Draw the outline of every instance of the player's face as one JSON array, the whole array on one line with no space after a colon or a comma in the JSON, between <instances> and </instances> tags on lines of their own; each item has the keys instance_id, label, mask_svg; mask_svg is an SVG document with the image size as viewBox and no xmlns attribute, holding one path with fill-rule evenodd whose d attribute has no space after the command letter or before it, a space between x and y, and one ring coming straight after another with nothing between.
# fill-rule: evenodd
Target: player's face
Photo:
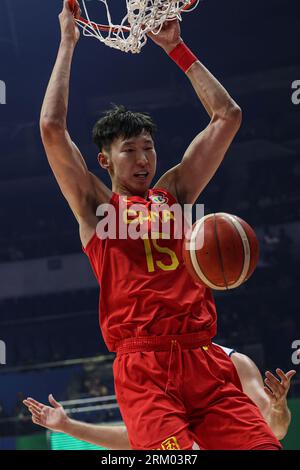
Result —
<instances>
[{"instance_id":1,"label":"player's face","mask_svg":"<svg viewBox=\"0 0 300 470\"><path fill-rule=\"evenodd\" d=\"M139 136L126 139L121 137L115 140L111 146L110 157L110 166L109 171L114 187L118 190L124 190L134 195L144 195L150 186L152 180L156 171L156 153L151 135L143 131Z\"/></svg>"}]
</instances>

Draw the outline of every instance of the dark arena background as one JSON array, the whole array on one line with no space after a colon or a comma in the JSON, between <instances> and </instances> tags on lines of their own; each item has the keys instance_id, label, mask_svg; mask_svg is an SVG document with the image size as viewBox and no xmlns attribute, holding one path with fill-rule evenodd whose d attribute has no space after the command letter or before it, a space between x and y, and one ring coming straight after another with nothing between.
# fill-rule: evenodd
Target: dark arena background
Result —
<instances>
[{"instance_id":1,"label":"dark arena background","mask_svg":"<svg viewBox=\"0 0 300 470\"><path fill-rule=\"evenodd\" d=\"M62 402L74 418L93 423L121 423L121 418L114 394L112 371L113 354L108 353L98 326L98 287L88 261L82 252L77 225L51 173L39 135L39 113L45 90L54 62L60 38L58 16L63 2L56 0L0 0L0 69L1 91L0 120L0 349L0 449L68 449L93 447L61 434L49 432L33 424L22 400L29 395L46 404L49 392ZM219 170L198 201L205 204L205 213L226 212L240 216L254 228L259 239L261 253L258 267L249 281L233 291L214 294L218 311L218 343L246 354L254 360L262 372L280 367L285 371L296 369L288 397L292 416L291 428L282 443L285 449L300 449L300 372L296 349L300 347L299 280L300 246L300 91L300 62L299 47L300 5L298 0L268 0L238 1L204 0L193 13L183 16L182 37L199 58L225 86L243 110L243 124ZM207 116L184 75L150 39L139 55L128 54L106 47L95 40L81 38L75 53L72 71L68 125L71 135L85 157L89 168L109 185L109 180L97 161L97 149L92 142L91 129L100 114L114 103L127 105L130 109L150 112L157 123L158 175L180 160L189 142L208 123Z\"/></svg>"}]
</instances>

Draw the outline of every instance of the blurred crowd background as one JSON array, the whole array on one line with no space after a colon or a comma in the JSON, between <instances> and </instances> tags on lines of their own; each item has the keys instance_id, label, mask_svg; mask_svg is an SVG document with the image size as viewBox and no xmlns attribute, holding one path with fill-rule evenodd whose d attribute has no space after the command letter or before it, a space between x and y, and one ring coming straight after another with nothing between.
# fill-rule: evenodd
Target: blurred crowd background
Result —
<instances>
[{"instance_id":1,"label":"blurred crowd background","mask_svg":"<svg viewBox=\"0 0 300 470\"><path fill-rule=\"evenodd\" d=\"M98 287L81 248L77 224L61 195L49 168L39 136L39 111L59 43L59 28L57 20L61 2L38 2L27 0L25 12L22 0L0 0L0 52L2 60L0 79L6 82L8 104L0 106L0 339L6 342L7 364L0 366L0 436L11 436L41 432L32 423L22 404L23 397L30 395L44 402L51 391L59 401L114 395L111 367L113 356L107 352L98 327ZM299 53L296 46L299 27L299 4L292 0L288 9L285 0L254 1L250 2L205 0L194 13L184 16L181 34L191 48L224 85L243 109L243 125L217 174L197 202L205 204L205 214L224 211L241 216L254 228L260 241L260 261L256 272L246 284L234 291L215 294L219 317L217 342L247 354L264 370L280 367L286 370L298 367L292 364L292 342L300 338L299 294L300 234L300 107L292 103L292 82L300 78ZM188 81L158 47L149 42L139 55L126 54L107 48L93 40L82 38L78 45L73 64L68 125L73 139L80 148L91 170L109 184L108 176L98 167L96 147L92 144L91 129L95 121L112 103L125 104L131 109L150 112L159 126L156 141L159 175L178 162L190 141L209 122ZM109 408L85 415L82 419L100 422L119 420L118 410ZM291 388L291 398L300 398L299 373Z\"/></svg>"}]
</instances>

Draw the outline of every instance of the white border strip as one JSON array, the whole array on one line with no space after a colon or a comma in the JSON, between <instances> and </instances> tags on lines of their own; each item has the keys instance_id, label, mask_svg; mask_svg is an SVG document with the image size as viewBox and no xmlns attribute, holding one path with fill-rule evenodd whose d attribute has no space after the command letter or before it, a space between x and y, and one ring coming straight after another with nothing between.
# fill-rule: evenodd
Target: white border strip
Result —
<instances>
[{"instance_id":1,"label":"white border strip","mask_svg":"<svg viewBox=\"0 0 300 470\"><path fill-rule=\"evenodd\" d=\"M230 286L229 285L229 289L233 289L239 286L245 281L250 265L250 246L247 234L241 223L238 221L236 217L226 213L219 213L217 214L228 218L236 228L240 235L244 250L244 263L243 267L242 272L237 282Z\"/></svg>"},{"instance_id":2,"label":"white border strip","mask_svg":"<svg viewBox=\"0 0 300 470\"><path fill-rule=\"evenodd\" d=\"M202 227L202 226L207 219L215 216L215 214L210 214L205 216L201 219L196 222L192 232L191 239L191 243L189 252L190 254L190 260L195 271L197 275L202 282L206 285L212 289L217 290L227 290L227 288L225 287L216 286L215 284L211 283L209 279L205 275L200 266L197 259L196 252L196 241L198 234ZM205 244L205 239L204 242Z\"/></svg>"}]
</instances>

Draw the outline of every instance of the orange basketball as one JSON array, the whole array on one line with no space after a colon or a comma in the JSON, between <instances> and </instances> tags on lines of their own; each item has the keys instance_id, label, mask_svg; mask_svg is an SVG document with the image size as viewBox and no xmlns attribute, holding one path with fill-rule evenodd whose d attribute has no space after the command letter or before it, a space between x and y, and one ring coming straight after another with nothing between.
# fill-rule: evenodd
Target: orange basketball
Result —
<instances>
[{"instance_id":1,"label":"orange basketball","mask_svg":"<svg viewBox=\"0 0 300 470\"><path fill-rule=\"evenodd\" d=\"M236 288L249 279L257 265L259 257L259 246L257 238L253 229L243 220L237 216L225 213L217 213L215 214L210 214L197 221L193 226L191 231L183 244L183 255L187 270L195 280L215 290L226 290Z\"/></svg>"}]
</instances>

